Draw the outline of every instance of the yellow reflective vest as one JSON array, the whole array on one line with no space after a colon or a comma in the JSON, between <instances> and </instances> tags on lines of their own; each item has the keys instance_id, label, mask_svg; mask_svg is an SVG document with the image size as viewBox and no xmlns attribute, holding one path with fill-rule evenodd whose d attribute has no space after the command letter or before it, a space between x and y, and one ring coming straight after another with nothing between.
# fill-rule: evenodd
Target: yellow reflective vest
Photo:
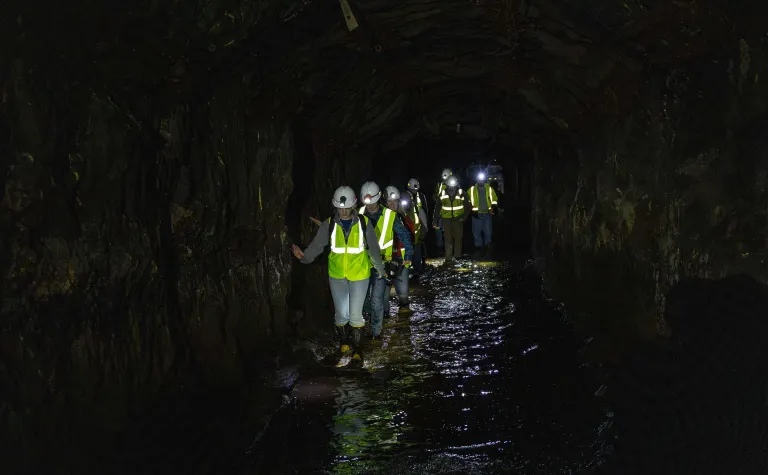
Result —
<instances>
[{"instance_id":1,"label":"yellow reflective vest","mask_svg":"<svg viewBox=\"0 0 768 475\"><path fill-rule=\"evenodd\" d=\"M330 253L328 259L328 271L331 278L357 281L369 278L371 265L366 249L363 224L367 223L364 216L360 215L358 222L352 226L348 237L345 241L344 231L341 225L333 222L332 218L329 218L329 225L332 229L330 237Z\"/></svg>"},{"instance_id":2,"label":"yellow reflective vest","mask_svg":"<svg viewBox=\"0 0 768 475\"><path fill-rule=\"evenodd\" d=\"M447 188L444 188L439 197L441 204L441 218L455 218L462 217L464 213L464 204L465 196L462 189L459 188L453 200L452 201L447 192Z\"/></svg>"},{"instance_id":3,"label":"yellow reflective vest","mask_svg":"<svg viewBox=\"0 0 768 475\"><path fill-rule=\"evenodd\" d=\"M411 195L412 199L412 205L408 213L414 223L414 233L418 239L419 231L423 223L422 223L420 218L419 213L422 208L422 203L420 197L420 193L417 192L415 195L415 199L413 199L413 195Z\"/></svg>"},{"instance_id":4,"label":"yellow reflective vest","mask_svg":"<svg viewBox=\"0 0 768 475\"><path fill-rule=\"evenodd\" d=\"M497 205L497 195L495 191L489 184L485 183L484 186L484 191L486 195L486 201L489 211L492 205ZM479 191L478 186L474 185L469 189L469 194L470 202L472 206L472 211L479 212Z\"/></svg>"},{"instance_id":5,"label":"yellow reflective vest","mask_svg":"<svg viewBox=\"0 0 768 475\"><path fill-rule=\"evenodd\" d=\"M382 209L382 211L375 228L376 234L378 238L378 243L381 250L381 255L384 262L392 261L392 250L394 239L394 226L396 214L391 209L379 205ZM362 216L365 212L365 205L359 209L359 215Z\"/></svg>"}]
</instances>

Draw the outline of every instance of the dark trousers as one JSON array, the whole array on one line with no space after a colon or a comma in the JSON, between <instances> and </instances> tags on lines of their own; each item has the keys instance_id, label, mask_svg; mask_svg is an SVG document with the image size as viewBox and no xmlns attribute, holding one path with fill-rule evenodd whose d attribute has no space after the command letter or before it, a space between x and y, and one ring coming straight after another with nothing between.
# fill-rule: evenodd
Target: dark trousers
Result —
<instances>
[{"instance_id":1,"label":"dark trousers","mask_svg":"<svg viewBox=\"0 0 768 475\"><path fill-rule=\"evenodd\" d=\"M464 222L461 218L442 218L445 235L445 259L460 258L462 254L462 246Z\"/></svg>"},{"instance_id":2,"label":"dark trousers","mask_svg":"<svg viewBox=\"0 0 768 475\"><path fill-rule=\"evenodd\" d=\"M488 246L492 243L492 216L488 213L482 213L472 217L472 229L474 245L477 250Z\"/></svg>"},{"instance_id":3,"label":"dark trousers","mask_svg":"<svg viewBox=\"0 0 768 475\"><path fill-rule=\"evenodd\" d=\"M442 248L444 243L443 234L443 221L441 217L438 221L438 229L435 230L436 244L436 245L438 249Z\"/></svg>"},{"instance_id":4,"label":"dark trousers","mask_svg":"<svg viewBox=\"0 0 768 475\"><path fill-rule=\"evenodd\" d=\"M419 274L423 272L424 247L424 242L420 242L415 244L414 243L413 264L413 269L416 274Z\"/></svg>"}]
</instances>

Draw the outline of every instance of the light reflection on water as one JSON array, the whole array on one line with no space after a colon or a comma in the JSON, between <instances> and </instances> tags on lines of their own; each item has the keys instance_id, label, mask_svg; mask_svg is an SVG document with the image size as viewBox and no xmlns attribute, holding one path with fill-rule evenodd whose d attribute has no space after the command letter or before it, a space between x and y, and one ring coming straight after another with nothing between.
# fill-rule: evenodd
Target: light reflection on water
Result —
<instances>
[{"instance_id":1,"label":"light reflection on water","mask_svg":"<svg viewBox=\"0 0 768 475\"><path fill-rule=\"evenodd\" d=\"M592 385L581 372L576 352L557 340L567 338L567 329L559 327L560 317L542 313L541 297L534 294L541 287L500 264L465 265L473 271L467 274L448 269L433 270L423 292L413 297L411 318L395 317L385 323L382 344L374 344L366 355L366 366L373 376L349 375L337 376L332 398L322 403L308 398L296 404L332 409L327 418L296 418L284 441L294 441L286 453L275 454L272 462L282 467L274 472L265 469L258 473L305 473L310 469L344 473L441 473L449 469L478 474L510 469L522 473L576 473L597 462L599 449L598 430L605 421L602 409L594 397ZM327 439L318 443L301 434L326 431ZM279 442L268 444L268 449L281 451Z\"/></svg>"}]
</instances>

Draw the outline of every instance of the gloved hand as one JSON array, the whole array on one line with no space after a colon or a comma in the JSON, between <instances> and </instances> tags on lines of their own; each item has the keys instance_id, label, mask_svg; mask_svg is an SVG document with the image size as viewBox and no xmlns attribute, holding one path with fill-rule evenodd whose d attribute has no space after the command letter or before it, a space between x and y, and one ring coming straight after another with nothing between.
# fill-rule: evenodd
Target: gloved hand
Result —
<instances>
[{"instance_id":1,"label":"gloved hand","mask_svg":"<svg viewBox=\"0 0 768 475\"><path fill-rule=\"evenodd\" d=\"M405 260L404 263L404 267L406 268L410 268L412 264L412 261L410 260Z\"/></svg>"}]
</instances>

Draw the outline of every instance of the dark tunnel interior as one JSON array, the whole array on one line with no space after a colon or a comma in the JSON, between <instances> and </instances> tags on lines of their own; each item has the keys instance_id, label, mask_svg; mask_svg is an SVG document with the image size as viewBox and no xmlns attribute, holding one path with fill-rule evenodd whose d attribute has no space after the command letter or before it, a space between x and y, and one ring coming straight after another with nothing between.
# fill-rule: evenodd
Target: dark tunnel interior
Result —
<instances>
[{"instance_id":1,"label":"dark tunnel interior","mask_svg":"<svg viewBox=\"0 0 768 475\"><path fill-rule=\"evenodd\" d=\"M0 474L170 473L248 475L265 473L768 474L766 394L768 276L768 159L767 5L756 0L187 0L91 1L5 0L0 7L0 385ZM319 224L337 213L331 197L344 184L359 195L364 181L405 189L410 178L418 179L428 205L423 268L413 268L404 294L393 277L391 292L375 280L376 258L357 260L357 277L334 279L343 246L345 273L352 254L370 249L368 233L354 252L346 222ZM467 194L481 171L500 170L489 182L499 198L492 217L473 211L461 225L463 252L452 261L431 226L439 187L447 167ZM327 237L325 249L309 264L292 247L306 255L315 236ZM493 224L492 245L475 244L480 222ZM363 328L352 325L362 302Z\"/></svg>"}]
</instances>

